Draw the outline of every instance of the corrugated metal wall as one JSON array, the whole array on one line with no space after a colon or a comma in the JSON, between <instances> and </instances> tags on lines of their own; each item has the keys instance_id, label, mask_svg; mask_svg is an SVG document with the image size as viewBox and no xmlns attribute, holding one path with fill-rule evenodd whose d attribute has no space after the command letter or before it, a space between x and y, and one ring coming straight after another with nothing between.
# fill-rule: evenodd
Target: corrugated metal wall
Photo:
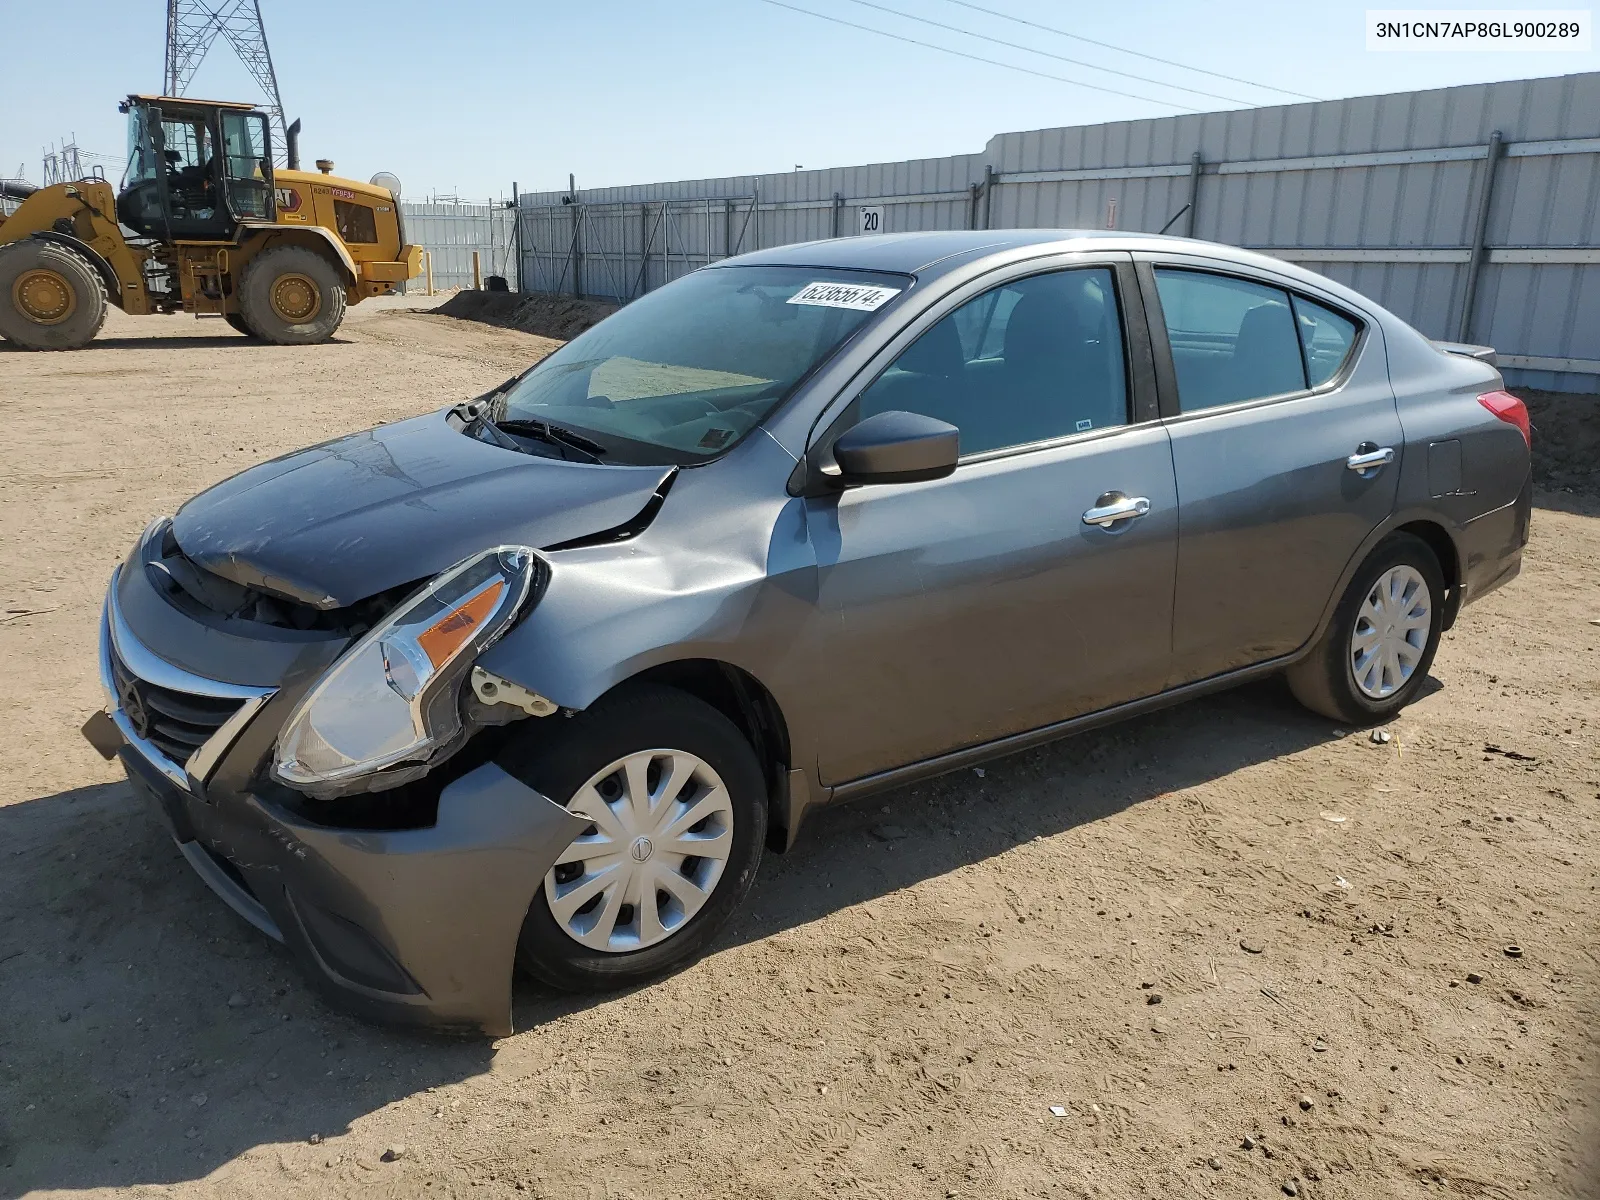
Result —
<instances>
[{"instance_id":1,"label":"corrugated metal wall","mask_svg":"<svg viewBox=\"0 0 1600 1200\"><path fill-rule=\"evenodd\" d=\"M515 287L515 215L502 204L405 200L402 205L408 243L422 246L431 256L433 281L436 290L473 286L472 252L479 251L481 276L501 275ZM425 277L409 282L411 290L419 290L425 285Z\"/></svg>"},{"instance_id":2,"label":"corrugated metal wall","mask_svg":"<svg viewBox=\"0 0 1600 1200\"><path fill-rule=\"evenodd\" d=\"M525 193L519 198L525 286L623 301L730 253L857 232L859 207L883 206L883 232L978 227L1047 227L1168 231L1260 249L1309 266L1370 295L1431 336L1495 344L1511 379L1530 386L1600 392L1600 72L1382 96L998 135L978 154L813 171L651 184L563 193ZM1482 242L1477 240L1485 177L1492 178ZM1463 329L1463 312L1473 278L1471 317Z\"/></svg>"}]
</instances>

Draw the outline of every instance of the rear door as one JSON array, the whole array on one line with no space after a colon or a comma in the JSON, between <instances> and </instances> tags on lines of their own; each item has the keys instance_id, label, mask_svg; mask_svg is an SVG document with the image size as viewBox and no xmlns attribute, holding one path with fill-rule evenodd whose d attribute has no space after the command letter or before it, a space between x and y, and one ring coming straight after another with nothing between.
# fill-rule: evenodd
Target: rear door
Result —
<instances>
[{"instance_id":1,"label":"rear door","mask_svg":"<svg viewBox=\"0 0 1600 1200\"><path fill-rule=\"evenodd\" d=\"M861 487L808 498L805 519L818 566L819 635L800 648L832 683L818 769L829 786L1157 692L1167 675L1177 517L1169 441L1155 410L1153 372L1131 258L1085 258L969 289L913 326L888 364L835 421L819 446L868 415L895 410L918 412L950 422L960 429L962 456L953 476L923 483Z\"/></svg>"},{"instance_id":2,"label":"rear door","mask_svg":"<svg viewBox=\"0 0 1600 1200\"><path fill-rule=\"evenodd\" d=\"M1141 254L1138 269L1151 327L1164 422L1171 438L1180 519L1173 628L1172 687L1294 652L1310 638L1349 558L1393 509L1403 441L1379 327L1333 301L1290 286L1272 274L1195 257Z\"/></svg>"}]
</instances>

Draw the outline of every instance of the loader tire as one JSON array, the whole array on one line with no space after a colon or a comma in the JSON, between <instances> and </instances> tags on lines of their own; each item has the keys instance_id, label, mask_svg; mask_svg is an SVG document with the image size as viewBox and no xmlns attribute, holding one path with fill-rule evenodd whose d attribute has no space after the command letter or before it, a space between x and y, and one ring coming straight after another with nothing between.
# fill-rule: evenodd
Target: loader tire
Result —
<instances>
[{"instance_id":1,"label":"loader tire","mask_svg":"<svg viewBox=\"0 0 1600 1200\"><path fill-rule=\"evenodd\" d=\"M94 267L74 249L49 241L26 239L0 247L0 337L27 350L68 350L81 348L91 342L104 324L108 301L103 281Z\"/></svg>"},{"instance_id":2,"label":"loader tire","mask_svg":"<svg viewBox=\"0 0 1600 1200\"><path fill-rule=\"evenodd\" d=\"M234 313L224 314L225 322L238 333L253 339L257 337L255 333L244 320L241 315Z\"/></svg>"},{"instance_id":3,"label":"loader tire","mask_svg":"<svg viewBox=\"0 0 1600 1200\"><path fill-rule=\"evenodd\" d=\"M300 246L284 246L263 252L247 267L237 294L243 323L261 339L281 345L304 345L328 341L342 322L346 307L345 283L340 273L328 260L316 252Z\"/></svg>"}]
</instances>

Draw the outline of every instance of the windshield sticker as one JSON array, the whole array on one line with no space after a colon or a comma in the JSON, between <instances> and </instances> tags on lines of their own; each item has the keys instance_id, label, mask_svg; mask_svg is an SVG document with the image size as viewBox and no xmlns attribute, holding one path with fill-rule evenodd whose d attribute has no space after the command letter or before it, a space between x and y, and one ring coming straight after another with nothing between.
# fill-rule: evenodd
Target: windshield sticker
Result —
<instances>
[{"instance_id":1,"label":"windshield sticker","mask_svg":"<svg viewBox=\"0 0 1600 1200\"><path fill-rule=\"evenodd\" d=\"M900 289L887 287L820 281L807 284L789 299L787 303L839 308L863 311L874 311L899 294Z\"/></svg>"}]
</instances>

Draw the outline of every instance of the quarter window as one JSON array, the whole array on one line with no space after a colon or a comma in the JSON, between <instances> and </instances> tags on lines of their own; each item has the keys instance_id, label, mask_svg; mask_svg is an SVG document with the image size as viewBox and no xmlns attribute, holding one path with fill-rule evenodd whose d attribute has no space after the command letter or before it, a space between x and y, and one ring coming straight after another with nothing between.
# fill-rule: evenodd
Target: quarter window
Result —
<instances>
[{"instance_id":1,"label":"quarter window","mask_svg":"<svg viewBox=\"0 0 1600 1200\"><path fill-rule=\"evenodd\" d=\"M1341 370L1355 341L1357 326L1349 319L1321 305L1299 296L1293 296L1293 304L1304 352L1310 387L1317 387L1331 379Z\"/></svg>"},{"instance_id":2,"label":"quarter window","mask_svg":"<svg viewBox=\"0 0 1600 1200\"><path fill-rule=\"evenodd\" d=\"M1119 310L1111 270L1086 267L1034 276L991 290L960 307L922 334L859 398L859 417L897 410L917 412L950 423L960 431L961 453L970 455L1128 423L1126 368Z\"/></svg>"},{"instance_id":3,"label":"quarter window","mask_svg":"<svg viewBox=\"0 0 1600 1200\"><path fill-rule=\"evenodd\" d=\"M1283 290L1231 277L1190 271L1157 269L1156 280L1178 384L1180 410L1186 412L1306 390L1306 373L1289 294Z\"/></svg>"}]
</instances>

